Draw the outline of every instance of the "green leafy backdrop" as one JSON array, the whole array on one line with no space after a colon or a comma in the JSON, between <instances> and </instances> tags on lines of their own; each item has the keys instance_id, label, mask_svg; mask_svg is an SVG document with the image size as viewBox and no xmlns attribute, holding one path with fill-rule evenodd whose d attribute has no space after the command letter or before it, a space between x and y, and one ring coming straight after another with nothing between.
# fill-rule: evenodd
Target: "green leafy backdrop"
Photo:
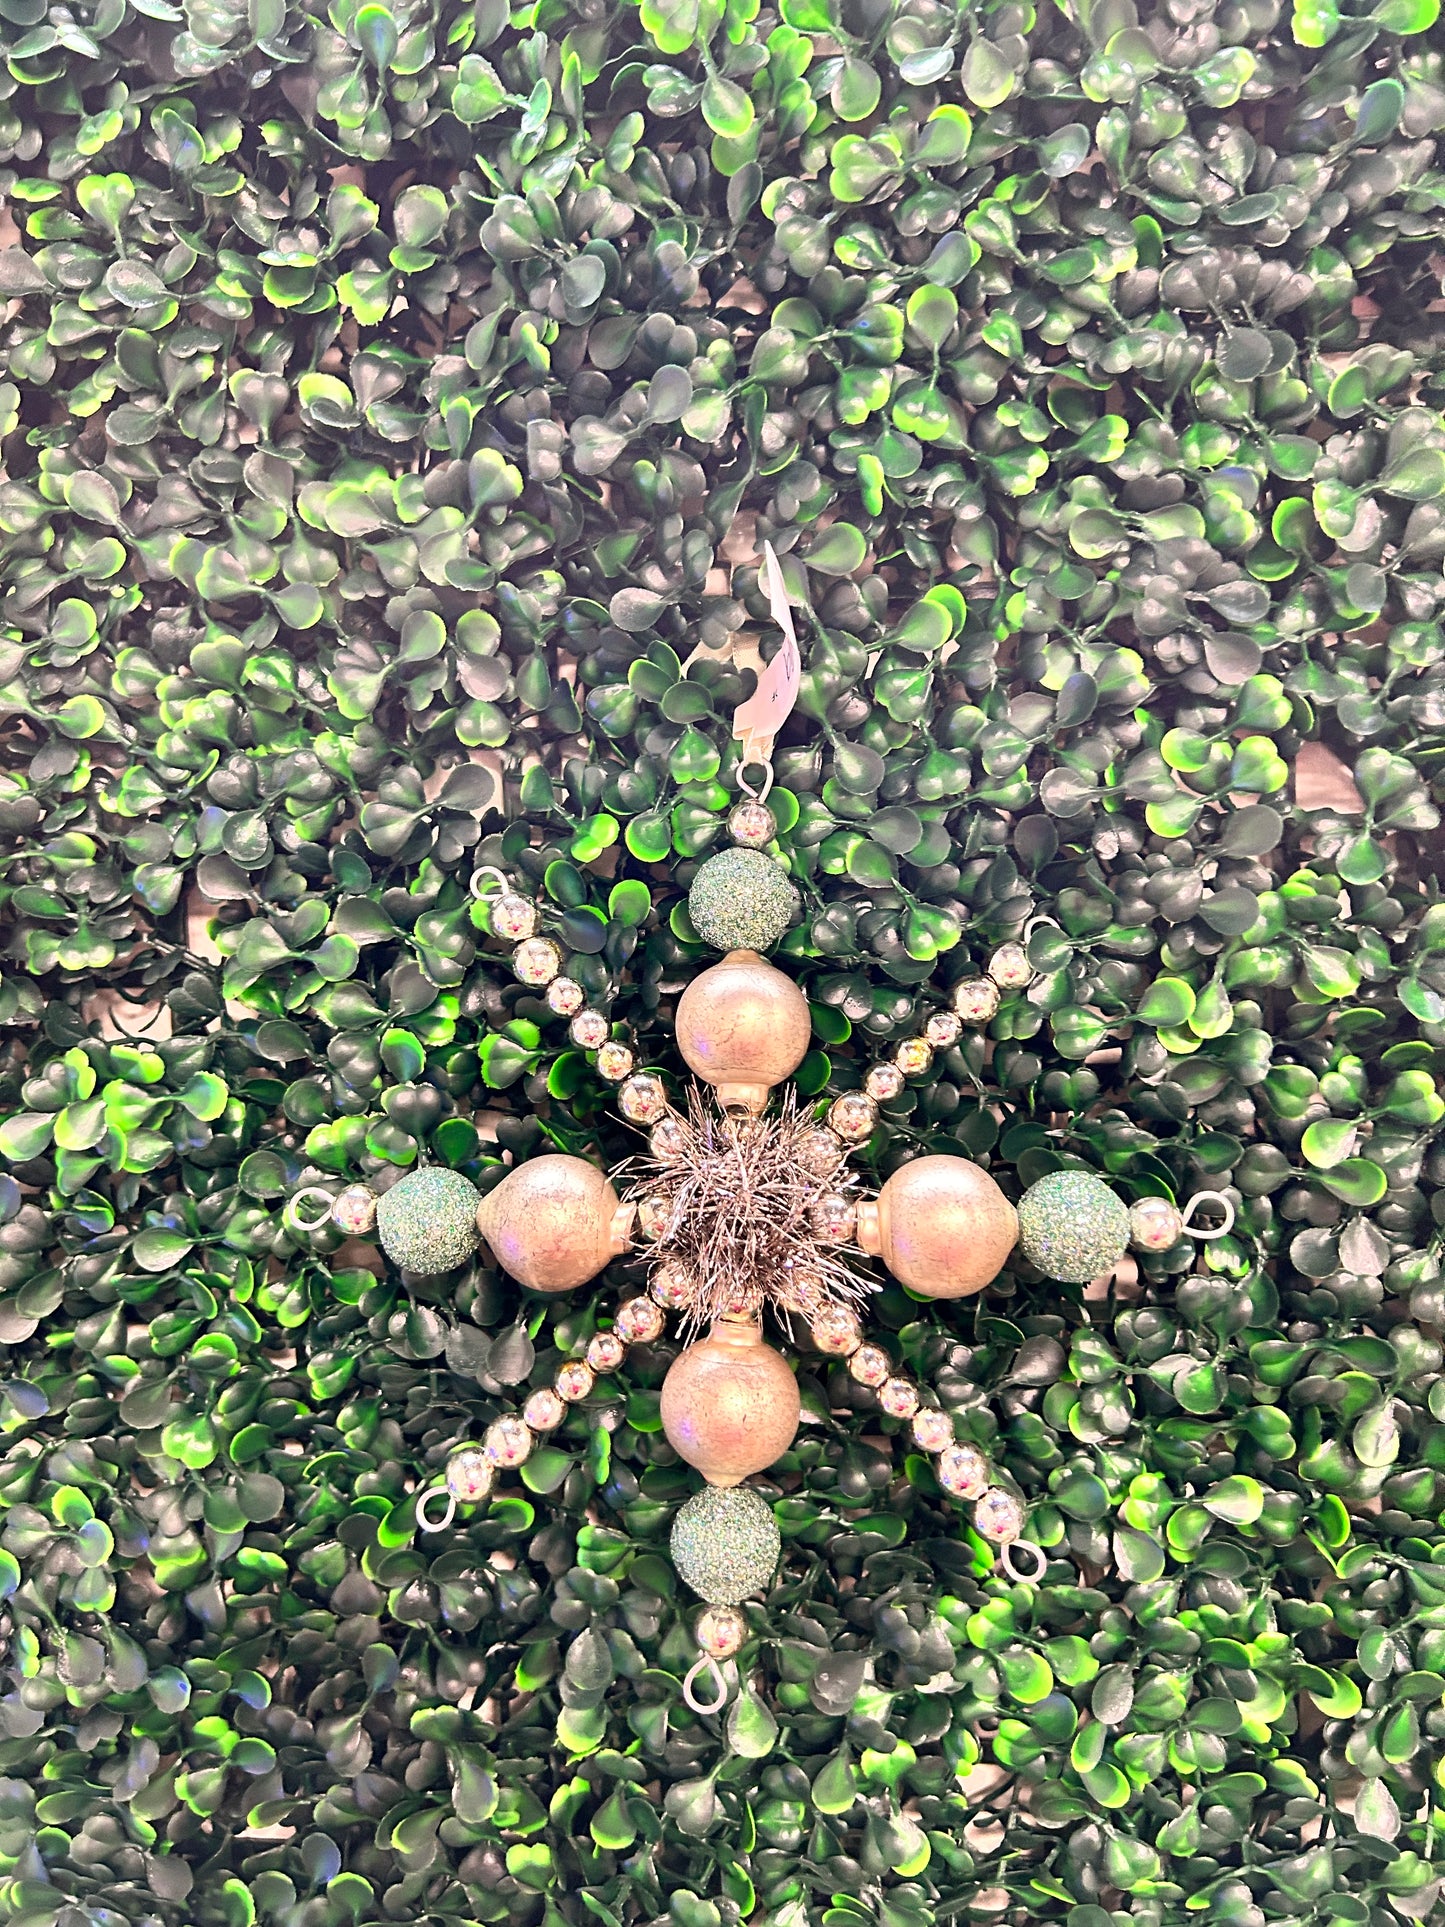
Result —
<instances>
[{"instance_id":1,"label":"green leafy backdrop","mask_svg":"<svg viewBox=\"0 0 1445 1927\"><path fill-rule=\"evenodd\" d=\"M1441 297L1445 49L1436 0L779 0L365 0L0 0L0 437L0 861L5 905L0 1213L0 1922L34 1927L342 1927L359 1920L563 1927L900 1927L1033 1920L1088 1927L1438 1922L1445 1715L1445 1384L1441 1377L1445 961L1437 802L1445 776L1445 341ZM728 720L755 673L732 659L740 631L776 644L755 570L767 538L795 597L806 675L776 760L780 844L806 902L783 956L816 1012L803 1090L841 1089L1030 919L1035 982L890 1105L873 1175L924 1147L968 1152L1010 1191L1073 1162L1136 1194L1226 1188L1240 1221L1196 1260L1150 1258L1089 1299L1011 1271L977 1301L931 1307L886 1289L873 1325L1028 1495L1051 1565L1041 1587L1005 1584L870 1395L804 1352L805 1428L767 1481L787 1547L725 1716L699 1720L679 1699L692 1636L664 1546L691 1483L656 1416L669 1345L640 1352L493 1501L438 1540L417 1539L413 1490L610 1316L623 1268L596 1295L544 1304L488 1268L406 1287L364 1248L287 1234L281 1206L309 1169L352 1180L431 1156L488 1184L534 1148L629 1149L593 1069L479 926L467 886L479 862L503 863L553 906L579 978L648 1060L670 1068L675 996L701 963L684 892L737 793Z\"/></svg>"}]
</instances>

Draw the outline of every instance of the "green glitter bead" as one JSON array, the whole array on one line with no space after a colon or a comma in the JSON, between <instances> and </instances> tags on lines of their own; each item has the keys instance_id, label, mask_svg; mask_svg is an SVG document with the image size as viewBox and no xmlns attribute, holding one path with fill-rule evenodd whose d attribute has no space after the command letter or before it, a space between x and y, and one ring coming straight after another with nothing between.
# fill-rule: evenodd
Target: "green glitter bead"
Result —
<instances>
[{"instance_id":1,"label":"green glitter bead","mask_svg":"<svg viewBox=\"0 0 1445 1927\"><path fill-rule=\"evenodd\" d=\"M376 1230L384 1252L399 1267L420 1275L439 1274L461 1265L473 1255L478 1245L476 1214L480 1196L475 1186L462 1174L442 1167L428 1166L409 1172L377 1201Z\"/></svg>"},{"instance_id":2,"label":"green glitter bead","mask_svg":"<svg viewBox=\"0 0 1445 1927\"><path fill-rule=\"evenodd\" d=\"M1018 1206L1019 1246L1025 1257L1043 1274L1065 1282L1085 1283L1111 1270L1128 1247L1130 1232L1129 1212L1121 1199L1099 1178L1087 1172L1065 1170L1047 1174L1028 1189Z\"/></svg>"},{"instance_id":3,"label":"green glitter bead","mask_svg":"<svg viewBox=\"0 0 1445 1927\"><path fill-rule=\"evenodd\" d=\"M697 872L689 894L689 915L702 940L720 951L743 949L764 952L781 940L800 914L801 902L798 891L782 868L765 853L744 848L731 848L708 859Z\"/></svg>"},{"instance_id":4,"label":"green glitter bead","mask_svg":"<svg viewBox=\"0 0 1445 1927\"><path fill-rule=\"evenodd\" d=\"M768 1586L781 1554L781 1536L770 1506L754 1489L746 1486L722 1487L708 1485L688 1500L679 1511L672 1529L670 1549L677 1571L687 1584L711 1605L734 1605Z\"/></svg>"}]
</instances>

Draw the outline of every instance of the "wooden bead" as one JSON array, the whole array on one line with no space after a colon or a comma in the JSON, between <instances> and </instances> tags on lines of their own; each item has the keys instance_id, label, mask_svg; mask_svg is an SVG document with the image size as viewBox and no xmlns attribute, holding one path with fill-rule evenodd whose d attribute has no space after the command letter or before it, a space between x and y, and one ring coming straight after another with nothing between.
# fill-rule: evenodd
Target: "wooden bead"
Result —
<instances>
[{"instance_id":1,"label":"wooden bead","mask_svg":"<svg viewBox=\"0 0 1445 1927\"><path fill-rule=\"evenodd\" d=\"M715 1088L720 1105L757 1114L765 1108L770 1089L793 1074L808 1050L812 1021L805 997L795 982L752 950L735 950L693 980L684 991L675 1014L678 1048L693 1073Z\"/></svg>"},{"instance_id":2,"label":"wooden bead","mask_svg":"<svg viewBox=\"0 0 1445 1927\"><path fill-rule=\"evenodd\" d=\"M769 1466L792 1445L800 1420L800 1397L796 1379L783 1357L764 1343L758 1325L720 1320L713 1325L708 1337L683 1351L668 1371L661 1392L661 1415L665 1434L676 1451L714 1486L733 1486Z\"/></svg>"},{"instance_id":3,"label":"wooden bead","mask_svg":"<svg viewBox=\"0 0 1445 1927\"><path fill-rule=\"evenodd\" d=\"M980 1292L999 1272L1016 1242L1018 1229L1016 1212L992 1178L979 1166L962 1157L939 1155L921 1157L901 1167L887 1180L876 1202L858 1206L857 1241L864 1250L880 1257L899 1281L921 1296L940 1299L962 1298Z\"/></svg>"},{"instance_id":4,"label":"wooden bead","mask_svg":"<svg viewBox=\"0 0 1445 1927\"><path fill-rule=\"evenodd\" d=\"M477 1212L477 1227L499 1264L512 1278L541 1293L568 1291L598 1275L612 1258L629 1248L626 1221L630 1217L605 1174L585 1159L550 1153L522 1163L483 1198Z\"/></svg>"}]
</instances>

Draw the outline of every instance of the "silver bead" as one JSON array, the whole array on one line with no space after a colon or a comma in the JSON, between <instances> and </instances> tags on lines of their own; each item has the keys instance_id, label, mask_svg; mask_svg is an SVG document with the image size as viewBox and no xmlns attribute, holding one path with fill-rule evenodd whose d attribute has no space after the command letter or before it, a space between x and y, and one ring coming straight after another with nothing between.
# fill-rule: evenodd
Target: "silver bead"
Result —
<instances>
[{"instance_id":1,"label":"silver bead","mask_svg":"<svg viewBox=\"0 0 1445 1927\"><path fill-rule=\"evenodd\" d=\"M944 1447L937 1460L936 1472L940 1485L954 1496L966 1500L979 1498L988 1488L989 1468L985 1457L974 1445L955 1443Z\"/></svg>"}]
</instances>

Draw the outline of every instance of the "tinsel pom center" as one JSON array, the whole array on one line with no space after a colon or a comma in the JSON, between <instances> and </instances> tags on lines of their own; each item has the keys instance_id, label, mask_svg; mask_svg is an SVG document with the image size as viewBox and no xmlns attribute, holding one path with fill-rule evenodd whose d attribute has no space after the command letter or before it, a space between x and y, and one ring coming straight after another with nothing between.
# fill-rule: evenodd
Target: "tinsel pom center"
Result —
<instances>
[{"instance_id":1,"label":"tinsel pom center","mask_svg":"<svg viewBox=\"0 0 1445 1927\"><path fill-rule=\"evenodd\" d=\"M644 1155L625 1164L618 1177L636 1174L624 1195L641 1206L640 1220L656 1227L651 1246L657 1268L667 1265L669 1280L686 1280L686 1297L681 1306L685 1331L703 1328L719 1317L759 1317L764 1307L809 1318L824 1308L861 1303L876 1287L844 1261L836 1244L820 1243L813 1230L813 1207L821 1198L847 1190L852 1181L842 1169L824 1176L816 1171L816 1122L789 1091L773 1113L753 1118L724 1112L694 1086L685 1111L675 1114L665 1155Z\"/></svg>"}]
</instances>

